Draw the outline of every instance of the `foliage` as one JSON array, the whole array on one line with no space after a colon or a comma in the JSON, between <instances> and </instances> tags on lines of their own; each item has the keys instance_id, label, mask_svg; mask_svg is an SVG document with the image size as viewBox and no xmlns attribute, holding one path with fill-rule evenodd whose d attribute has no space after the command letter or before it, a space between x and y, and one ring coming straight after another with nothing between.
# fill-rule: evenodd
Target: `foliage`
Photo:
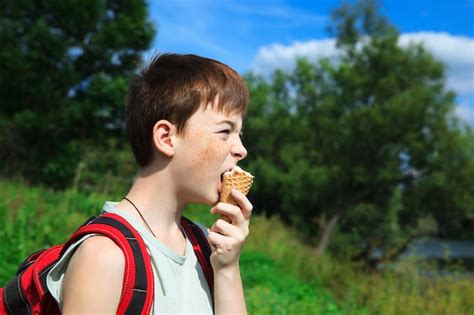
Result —
<instances>
[{"instance_id":1,"label":"foliage","mask_svg":"<svg viewBox=\"0 0 474 315\"><path fill-rule=\"evenodd\" d=\"M119 149L120 145L113 138L108 141L102 146L95 146L89 145L84 147L81 159L75 171L74 178L72 184L72 188L83 192L97 192L103 194L107 194L112 193L125 195L131 185L137 170L135 161L132 152L128 147Z\"/></svg>"},{"instance_id":2,"label":"foliage","mask_svg":"<svg viewBox=\"0 0 474 315\"><path fill-rule=\"evenodd\" d=\"M341 314L332 297L324 290L319 287L316 291L313 286L305 283L286 272L282 272L283 268L273 260L264 254L246 251L242 255L240 263L243 270L243 282L246 289L247 303L248 309L250 314Z\"/></svg>"},{"instance_id":3,"label":"foliage","mask_svg":"<svg viewBox=\"0 0 474 315\"><path fill-rule=\"evenodd\" d=\"M0 179L0 226L0 260L2 264L0 271L0 285L3 285L6 280L12 278L21 261L29 254L39 249L46 248L56 244L64 243L69 235L90 216L96 214L103 205L103 199L93 194L86 198L79 193L71 190L61 193L57 193L50 189L39 187L29 187L23 183L11 182Z\"/></svg>"},{"instance_id":4,"label":"foliage","mask_svg":"<svg viewBox=\"0 0 474 315\"><path fill-rule=\"evenodd\" d=\"M300 233L295 229L288 228L281 220L275 217L269 218L258 216L252 218L250 236L245 246L246 251L253 253L259 253L271 258L284 268L285 272L300 279L316 288L322 287L330 289L331 295L336 298L338 310L345 314L472 314L474 310L474 303L470 296L474 294L473 279L453 270L449 276L429 277L424 276L418 271L422 268L436 272L435 266L414 260L406 260L376 272L367 272L363 265L349 262L335 258L328 254L317 257L313 256L314 248L303 244L298 236ZM331 314L327 307L324 312L315 314ZM332 300L327 297L319 301ZM319 298L325 294L318 294ZM283 275L278 274L277 278Z\"/></svg>"},{"instance_id":5,"label":"foliage","mask_svg":"<svg viewBox=\"0 0 474 315\"><path fill-rule=\"evenodd\" d=\"M251 221L251 233L241 258L241 266L248 308L251 314L432 314L472 314L474 310L472 279L458 277L435 279L421 277L410 262L393 271L389 269L378 273L366 273L355 265L340 261L328 255L320 256L317 260L312 253L314 249L301 243L295 230L287 227L276 217L268 219L258 215ZM0 287L13 277L17 267L26 254L38 249L62 242L89 216L97 213L106 199L115 200L121 196L86 195L70 190L58 192L40 186L32 187L20 181L10 181L0 178ZM208 207L193 205L185 214L210 226L215 220Z\"/></svg>"},{"instance_id":6,"label":"foliage","mask_svg":"<svg viewBox=\"0 0 474 315\"><path fill-rule=\"evenodd\" d=\"M293 71L285 72L277 69L269 79L249 73L247 79L251 96L244 141L251 156L246 166L257 176L252 196L256 208L269 215L278 214L284 220L296 225L307 234L319 239L318 252L324 251L336 230L347 243L346 256L357 253L359 259L369 260L374 250L382 248L386 254L382 259L392 259L412 237L437 233L441 236L472 237L474 194L474 135L470 129L459 124L454 115L454 94L445 88L444 66L419 44L413 44L405 48L398 46L398 31L379 15L375 1L359 1L352 4L344 4L333 12L331 31L336 37L339 55L336 60L322 59L313 64L304 59L299 59Z\"/></svg>"},{"instance_id":7,"label":"foliage","mask_svg":"<svg viewBox=\"0 0 474 315\"><path fill-rule=\"evenodd\" d=\"M453 130L439 135L439 141L436 148L431 153L430 158L436 166L432 168L432 172L421 178L407 195L407 203L413 204L415 208L422 212L429 212L435 218L438 223L439 234L448 238L474 239L474 133L470 130ZM411 214L405 212L405 217Z\"/></svg>"},{"instance_id":8,"label":"foliage","mask_svg":"<svg viewBox=\"0 0 474 315\"><path fill-rule=\"evenodd\" d=\"M70 182L81 157L85 138L97 146L110 137L123 137L123 99L129 79L140 60L140 53L148 48L154 35L154 29L148 18L147 6L144 0L112 1L91 0L57 1L3 0L0 15L0 39L2 46L0 53L0 126L2 133L0 137L0 156L1 172L8 174L19 172L31 180L42 182L58 187Z\"/></svg>"},{"instance_id":9,"label":"foliage","mask_svg":"<svg viewBox=\"0 0 474 315\"><path fill-rule=\"evenodd\" d=\"M104 201L118 196L107 197L98 195L86 196L73 190L68 190L64 192L57 192L41 187L29 187L23 183L17 182L10 182L0 178L0 184L3 189L0 192L0 256L0 286L4 286L7 281L13 277L19 264L28 254L40 249L64 242L87 217L99 213ZM249 311L253 314L266 314L270 313L285 314L303 313L310 314L338 314L336 304L327 291L320 286L316 287L303 282L296 277L291 275L275 276L283 274L282 266L271 258L261 253L246 251L242 254L241 266ZM215 218L210 214L209 207L195 205L188 209L190 217L197 219L210 225ZM261 303L264 298L267 303Z\"/></svg>"}]
</instances>

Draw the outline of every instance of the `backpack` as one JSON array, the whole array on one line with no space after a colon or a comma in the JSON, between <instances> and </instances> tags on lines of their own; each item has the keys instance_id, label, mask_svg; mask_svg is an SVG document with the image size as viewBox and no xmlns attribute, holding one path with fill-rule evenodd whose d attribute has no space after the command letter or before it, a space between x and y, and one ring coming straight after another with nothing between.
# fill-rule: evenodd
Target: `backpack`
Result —
<instances>
[{"instance_id":1,"label":"backpack","mask_svg":"<svg viewBox=\"0 0 474 315\"><path fill-rule=\"evenodd\" d=\"M67 249L71 245L86 235L94 233L109 237L117 244L124 253L125 261L125 269L122 290L122 294L116 314L150 314L154 297L153 271L151 265L151 261L142 238L139 234L128 222L118 215L111 213L107 213L99 216L89 218L70 238L64 245L58 245L38 251L32 254L22 262L18 269L16 277L8 283L4 288L0 288L0 315L7 314L15 315L32 314L46 314L50 315L61 314L56 302L48 290L46 283L47 274L55 265ZM198 261L200 263L211 292L213 291L213 274L210 262L211 248L201 228L188 219L183 217L181 221L182 226L192 245Z\"/></svg>"}]
</instances>

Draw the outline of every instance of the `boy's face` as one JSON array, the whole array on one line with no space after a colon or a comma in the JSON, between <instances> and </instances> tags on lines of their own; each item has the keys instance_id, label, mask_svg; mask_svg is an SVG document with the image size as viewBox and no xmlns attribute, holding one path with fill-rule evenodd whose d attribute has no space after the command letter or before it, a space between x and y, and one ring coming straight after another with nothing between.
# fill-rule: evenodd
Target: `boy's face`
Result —
<instances>
[{"instance_id":1,"label":"boy's face","mask_svg":"<svg viewBox=\"0 0 474 315\"><path fill-rule=\"evenodd\" d=\"M226 114L217 111L210 106L205 109L201 109L191 116L182 135L177 137L177 145L172 159L176 176L177 191L180 202L214 204L218 201L221 184L221 175L236 166L238 162L246 156L247 152L241 141L240 136L242 125L242 116L238 114Z\"/></svg>"}]
</instances>

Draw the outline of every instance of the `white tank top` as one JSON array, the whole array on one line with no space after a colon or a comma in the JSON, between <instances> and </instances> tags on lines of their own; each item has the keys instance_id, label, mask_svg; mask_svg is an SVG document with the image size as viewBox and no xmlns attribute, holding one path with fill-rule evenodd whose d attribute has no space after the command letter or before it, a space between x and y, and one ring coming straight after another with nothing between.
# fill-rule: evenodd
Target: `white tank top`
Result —
<instances>
[{"instance_id":1,"label":"white tank top","mask_svg":"<svg viewBox=\"0 0 474 315\"><path fill-rule=\"evenodd\" d=\"M116 202L106 202L102 211L118 214L130 223L139 233L143 239L151 258L154 276L155 297L151 314L213 314L212 301L209 288L203 272L188 238L186 244L185 256L180 255L169 248L158 240L137 220L132 216L115 208ZM64 273L73 253L83 241L93 235L87 235L69 247L64 255L48 274L47 279L47 287L62 310L61 290ZM207 229L200 227L207 236Z\"/></svg>"}]
</instances>

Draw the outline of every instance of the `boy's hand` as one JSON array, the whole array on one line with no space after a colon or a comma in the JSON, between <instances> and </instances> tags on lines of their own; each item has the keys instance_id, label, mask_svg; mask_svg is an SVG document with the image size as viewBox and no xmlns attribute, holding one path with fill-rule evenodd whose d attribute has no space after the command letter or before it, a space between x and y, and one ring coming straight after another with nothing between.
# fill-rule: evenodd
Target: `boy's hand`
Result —
<instances>
[{"instance_id":1,"label":"boy's hand","mask_svg":"<svg viewBox=\"0 0 474 315\"><path fill-rule=\"evenodd\" d=\"M231 194L239 206L229 204L220 202L211 209L211 213L222 215L209 230L209 241L216 249L211 256L211 263L215 271L223 269L226 267L237 266L241 250L249 233L249 222L253 206L244 194L236 189L232 189Z\"/></svg>"}]
</instances>

